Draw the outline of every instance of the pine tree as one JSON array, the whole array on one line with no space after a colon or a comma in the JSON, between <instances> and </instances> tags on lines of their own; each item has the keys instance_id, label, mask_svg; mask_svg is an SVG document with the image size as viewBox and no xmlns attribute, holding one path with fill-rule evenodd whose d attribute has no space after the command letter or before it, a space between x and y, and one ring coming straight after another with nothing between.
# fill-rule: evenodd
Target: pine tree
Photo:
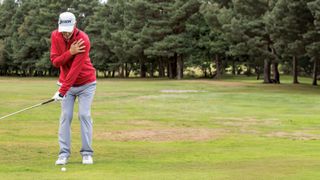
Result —
<instances>
[{"instance_id":1,"label":"pine tree","mask_svg":"<svg viewBox=\"0 0 320 180\"><path fill-rule=\"evenodd\" d=\"M110 1L106 4L109 5L111 9L111 13L106 22L107 23L107 27L110 33L109 37L106 41L111 51L114 55L112 59L114 59L114 63L110 64L111 69L112 68L113 73L114 75L114 71L118 70L119 74L122 78L124 75L123 64L128 61L129 56L126 50L128 48L127 39L128 41L127 35L125 31L125 12L127 9L128 3L130 3L123 0L119 0L117 1Z\"/></svg>"},{"instance_id":2,"label":"pine tree","mask_svg":"<svg viewBox=\"0 0 320 180\"><path fill-rule=\"evenodd\" d=\"M210 44L212 40L210 39L212 39L210 35L211 30L206 21L203 14L200 12L204 10L200 10L199 13L194 14L188 21L187 23L186 30L188 33L188 38L190 38L190 42L192 49L189 54L186 64L187 66L192 67L199 67L202 71L204 75L206 78L210 76L211 78L213 75L211 65L211 61ZM203 5L201 9L204 7Z\"/></svg>"},{"instance_id":3,"label":"pine tree","mask_svg":"<svg viewBox=\"0 0 320 180\"><path fill-rule=\"evenodd\" d=\"M110 64L115 62L112 61L112 60L114 56L114 53L112 53L110 48L107 43L110 38L111 34L110 29L112 29L108 25L108 19L111 15L111 9L109 5L101 5L103 6L98 6L94 15L89 18L89 24L85 29L89 36L91 41L91 52L90 56L93 64L98 71L102 71L103 72L105 77L107 77L107 71L111 71L112 70Z\"/></svg>"},{"instance_id":4,"label":"pine tree","mask_svg":"<svg viewBox=\"0 0 320 180\"><path fill-rule=\"evenodd\" d=\"M137 1L132 1L131 3L127 3L127 7L124 18L125 27L122 33L125 38L124 40L125 44L124 50L126 51L127 56L127 60L125 64L126 68L128 62L131 66L131 68L134 68L134 64L139 64L138 68L140 72L140 77L146 77L147 70L150 69L149 73L152 78L154 73L153 63L150 58L148 59L144 51L150 44L148 40L143 37L143 31L147 23L150 19L150 15L148 10L150 9L149 4L144 0L139 0ZM148 69L148 65L147 67L148 62L150 65Z\"/></svg>"},{"instance_id":5,"label":"pine tree","mask_svg":"<svg viewBox=\"0 0 320 180\"><path fill-rule=\"evenodd\" d=\"M270 70L271 60L274 60L274 56L272 53L272 47L273 43L270 39L270 33L267 28L265 20L265 17L268 12L271 9L269 1L265 0L253 1L255 0L246 0L244 1L233 1L232 19L229 23L225 23L224 28L226 37L231 45L228 47L230 48L229 53L233 56L245 61L248 69L246 73L249 74L251 73L251 69L253 66L256 70L257 75L257 79L259 78L261 66L264 64L264 83L271 83L270 74ZM274 69L276 75L275 79L279 82L279 74L277 74L277 65Z\"/></svg>"},{"instance_id":6,"label":"pine tree","mask_svg":"<svg viewBox=\"0 0 320 180\"><path fill-rule=\"evenodd\" d=\"M213 2L210 1L202 5L202 13L206 21L206 22L210 29L210 32L206 35L208 42L206 43L207 45L209 58L213 60L213 64L215 64L216 73L212 76L215 78L220 78L221 75L223 70L222 59L223 58L227 56L226 52L228 51L229 42L227 40L225 36L223 28L223 24L226 22L230 22L231 21L231 17L232 15L230 9L225 8L231 3L229 1ZM227 62L223 63L226 64Z\"/></svg>"},{"instance_id":7,"label":"pine tree","mask_svg":"<svg viewBox=\"0 0 320 180\"><path fill-rule=\"evenodd\" d=\"M146 52L151 55L162 54L162 56L169 59L168 64L168 75L171 79L176 77L179 79L183 78L184 57L191 51L190 46L191 42L189 40L188 35L186 31L186 25L188 20L191 16L199 11L200 3L196 0L186 1L180 0L178 1L163 1L162 6L153 9L157 10L156 14L160 17L153 21L151 21L151 25L154 27L158 26L162 23L164 25L161 31L151 31L161 35L159 40L154 42L150 48L146 49ZM157 7L155 4L153 7Z\"/></svg>"},{"instance_id":8,"label":"pine tree","mask_svg":"<svg viewBox=\"0 0 320 180\"><path fill-rule=\"evenodd\" d=\"M308 28L312 25L313 17L307 6L307 1L303 0L278 0L275 6L271 13L271 18L274 32L272 34L272 38L275 43L276 50L281 53L283 58L291 57L292 61L293 83L299 83L298 78L298 59L303 57L305 53L305 44L303 36L308 30Z\"/></svg>"},{"instance_id":9,"label":"pine tree","mask_svg":"<svg viewBox=\"0 0 320 180\"><path fill-rule=\"evenodd\" d=\"M167 50L164 45L160 43L164 38L172 33L169 20L172 9L173 1L167 0L162 0L160 1L146 1L148 9L146 13L147 19L146 23L142 30L140 38L144 45L144 54L148 57L155 60L153 61L158 63L158 69L160 78L165 76L165 70L167 66L167 76L170 76L169 67L169 60L172 55Z\"/></svg>"},{"instance_id":10,"label":"pine tree","mask_svg":"<svg viewBox=\"0 0 320 180\"><path fill-rule=\"evenodd\" d=\"M320 36L319 32L320 28L320 0L315 0L313 1L312 1L307 4L314 18L314 20L307 32L304 36L304 38L306 42L306 50L308 55L314 63L313 68L313 80L312 85L317 85L318 74L319 69L320 51Z\"/></svg>"},{"instance_id":11,"label":"pine tree","mask_svg":"<svg viewBox=\"0 0 320 180\"><path fill-rule=\"evenodd\" d=\"M17 12L14 17L15 27L13 28L17 28L17 32L13 33L14 38L12 42L13 46L13 58L18 70L22 71L22 75L35 76L39 75L43 75L47 72L51 72L51 64L49 60L50 37L51 31L57 28L57 21L59 13L61 7L59 3L55 3L51 1L47 0L48 1L30 0L32 1L21 1ZM48 6L49 2L51 4Z\"/></svg>"},{"instance_id":12,"label":"pine tree","mask_svg":"<svg viewBox=\"0 0 320 180\"><path fill-rule=\"evenodd\" d=\"M11 45L12 27L13 25L11 20L15 13L16 13L17 5L14 0L4 0L0 5L0 72L1 70L0 75L2 74L6 75L12 64L12 59L10 55L12 51Z\"/></svg>"}]
</instances>

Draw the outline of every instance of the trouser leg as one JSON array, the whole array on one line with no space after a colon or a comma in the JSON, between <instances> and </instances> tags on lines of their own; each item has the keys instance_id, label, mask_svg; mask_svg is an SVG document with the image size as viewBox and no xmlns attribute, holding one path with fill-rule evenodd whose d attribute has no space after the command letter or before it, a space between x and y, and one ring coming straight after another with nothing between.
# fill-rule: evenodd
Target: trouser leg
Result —
<instances>
[{"instance_id":1,"label":"trouser leg","mask_svg":"<svg viewBox=\"0 0 320 180\"><path fill-rule=\"evenodd\" d=\"M61 114L60 118L59 135L59 147L60 145L59 157L69 157L71 152L70 143L71 145L71 124L73 116L73 111L75 99L75 96L69 93L67 93L66 97L62 100L61 105Z\"/></svg>"},{"instance_id":2,"label":"trouser leg","mask_svg":"<svg viewBox=\"0 0 320 180\"><path fill-rule=\"evenodd\" d=\"M82 156L87 155L93 155L92 143L92 139L93 123L91 116L91 106L96 88L96 84L91 84L82 91L81 92L78 96L79 106L79 118L81 126L81 130L82 146L80 152Z\"/></svg>"}]
</instances>

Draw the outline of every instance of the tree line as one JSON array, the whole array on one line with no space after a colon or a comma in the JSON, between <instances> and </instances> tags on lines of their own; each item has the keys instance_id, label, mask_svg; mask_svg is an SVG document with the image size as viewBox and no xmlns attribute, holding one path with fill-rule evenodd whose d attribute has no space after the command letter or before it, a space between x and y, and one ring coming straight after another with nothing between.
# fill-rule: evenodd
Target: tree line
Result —
<instances>
[{"instance_id":1,"label":"tree line","mask_svg":"<svg viewBox=\"0 0 320 180\"><path fill-rule=\"evenodd\" d=\"M3 0L0 6L0 75L39 76L51 76L59 74L58 70L52 67L49 57L50 41L50 32L56 28L59 13L66 11L72 12L77 16L78 28L84 31L89 35L91 42L91 58L98 74L107 77L127 77L131 76L148 77L164 77L182 79L186 74L192 76L193 69L200 69L205 77L212 78L219 78L224 74L229 73L234 75L238 74L255 75L265 83L280 83L280 74L291 74L293 78L293 83L299 83L298 76L308 76L313 78L312 84L317 85L320 51L320 0L110 0L106 3L101 3L97 0Z\"/></svg>"}]
</instances>

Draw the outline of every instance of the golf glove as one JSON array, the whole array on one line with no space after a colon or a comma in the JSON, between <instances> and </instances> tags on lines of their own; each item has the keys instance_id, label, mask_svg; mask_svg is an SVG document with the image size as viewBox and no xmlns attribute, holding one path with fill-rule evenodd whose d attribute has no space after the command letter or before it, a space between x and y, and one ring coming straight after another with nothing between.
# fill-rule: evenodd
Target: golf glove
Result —
<instances>
[{"instance_id":1,"label":"golf glove","mask_svg":"<svg viewBox=\"0 0 320 180\"><path fill-rule=\"evenodd\" d=\"M63 99L63 95L60 94L58 90L52 98L53 99L56 101L62 101Z\"/></svg>"}]
</instances>

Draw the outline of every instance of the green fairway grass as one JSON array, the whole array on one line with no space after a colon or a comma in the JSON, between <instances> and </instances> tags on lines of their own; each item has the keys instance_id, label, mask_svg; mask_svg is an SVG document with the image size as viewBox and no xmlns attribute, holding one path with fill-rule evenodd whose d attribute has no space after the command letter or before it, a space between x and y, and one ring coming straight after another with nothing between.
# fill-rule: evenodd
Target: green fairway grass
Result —
<instances>
[{"instance_id":1,"label":"green fairway grass","mask_svg":"<svg viewBox=\"0 0 320 180\"><path fill-rule=\"evenodd\" d=\"M52 103L0 120L0 179L128 179L133 180L166 179L253 179L320 179L320 87L311 86L311 79L300 77L301 84L293 85L291 77L284 77L281 84L264 84L253 77L230 77L219 80L183 80L145 79L98 79L97 89L92 109L92 115L94 122L94 134L93 147L95 151L93 165L82 165L79 151L81 146L80 129L76 106L72 127L72 154L66 172L61 171L61 166L54 166L58 153L58 129L60 109L59 103ZM5 115L50 99L57 90L56 78L20 78L0 77L0 117Z\"/></svg>"}]
</instances>

